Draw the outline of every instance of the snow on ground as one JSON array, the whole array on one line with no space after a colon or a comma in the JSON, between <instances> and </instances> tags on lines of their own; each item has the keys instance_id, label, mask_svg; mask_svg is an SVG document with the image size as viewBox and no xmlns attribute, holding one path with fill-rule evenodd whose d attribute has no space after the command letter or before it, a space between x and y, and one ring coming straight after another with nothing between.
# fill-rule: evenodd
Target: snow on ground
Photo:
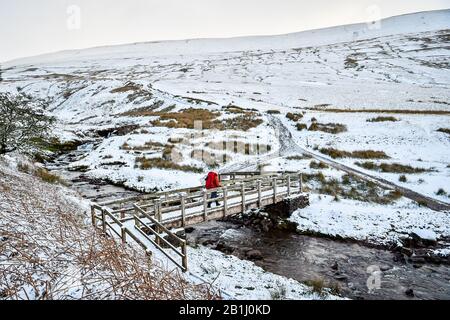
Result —
<instances>
[{"instance_id":1,"label":"snow on ground","mask_svg":"<svg viewBox=\"0 0 450 320\"><path fill-rule=\"evenodd\" d=\"M294 123L285 118L280 118L291 130L297 143L302 146L311 148L333 148L345 151L368 150L383 151L391 158L386 160L368 160L349 158L335 159L337 161L372 175L376 175L410 189L445 202L450 202L450 195L437 195L439 188L449 192L450 180L450 140L449 135L436 130L449 126L450 115L424 115L388 114L400 120L395 122L370 122L366 121L381 115L374 113L339 113L317 112L307 112L301 122L310 126L314 117L318 123L339 123L347 126L348 132L334 134L312 131L298 131L293 127ZM356 166L354 162L364 162L373 161L377 163L397 163L423 169L432 170L428 172L411 174L405 174L407 181L402 183L398 178L404 173L386 173L369 170Z\"/></svg>"},{"instance_id":2,"label":"snow on ground","mask_svg":"<svg viewBox=\"0 0 450 320\"><path fill-rule=\"evenodd\" d=\"M218 251L203 247L189 248L188 252L191 272L212 283L223 291L237 299L245 300L252 299L261 299L265 300L282 299L307 300L327 299L340 299L330 294L320 295L311 291L311 289L295 280L287 278L267 272L250 261L241 260L234 256L230 255L226 255Z\"/></svg>"},{"instance_id":3,"label":"snow on ground","mask_svg":"<svg viewBox=\"0 0 450 320\"><path fill-rule=\"evenodd\" d=\"M391 205L380 205L345 199L336 202L332 196L312 194L310 198L311 205L307 208L296 211L290 219L298 224L298 230L302 232L308 231L322 234L364 241L376 245L401 245L400 239L407 238L411 232L417 232L421 234L434 234L437 238L450 237L450 217L447 213L433 211L427 208L421 207L409 200L403 199Z\"/></svg>"}]
</instances>

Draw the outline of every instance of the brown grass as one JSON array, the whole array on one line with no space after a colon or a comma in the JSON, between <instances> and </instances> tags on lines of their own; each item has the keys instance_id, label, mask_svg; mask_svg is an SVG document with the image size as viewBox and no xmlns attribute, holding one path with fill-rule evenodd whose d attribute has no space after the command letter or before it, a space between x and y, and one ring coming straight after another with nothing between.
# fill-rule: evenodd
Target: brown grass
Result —
<instances>
[{"instance_id":1,"label":"brown grass","mask_svg":"<svg viewBox=\"0 0 450 320\"><path fill-rule=\"evenodd\" d=\"M374 118L368 119L367 118L367 122L395 122L399 121L398 119L392 116L379 116Z\"/></svg>"},{"instance_id":2,"label":"brown grass","mask_svg":"<svg viewBox=\"0 0 450 320\"><path fill-rule=\"evenodd\" d=\"M313 122L308 129L310 131L321 131L326 133L335 134L341 133L347 131L347 127L345 125L336 123L332 123L322 124L317 122Z\"/></svg>"},{"instance_id":3,"label":"brown grass","mask_svg":"<svg viewBox=\"0 0 450 320\"><path fill-rule=\"evenodd\" d=\"M363 150L349 152L332 148L322 148L321 147L320 152L329 156L333 158L333 159L342 158L350 158L371 159L388 159L389 157L383 151Z\"/></svg>"},{"instance_id":4,"label":"brown grass","mask_svg":"<svg viewBox=\"0 0 450 320\"><path fill-rule=\"evenodd\" d=\"M173 170L188 172L200 173L204 172L202 168L186 165L180 165L171 161L160 158L152 158L138 157L136 159L136 163L140 169L145 170L151 169L153 168Z\"/></svg>"},{"instance_id":5,"label":"brown grass","mask_svg":"<svg viewBox=\"0 0 450 320\"><path fill-rule=\"evenodd\" d=\"M137 146L131 146L126 142L120 147L122 150L135 151L142 151L159 149L165 146L159 142L149 141L144 144L145 145Z\"/></svg>"},{"instance_id":6,"label":"brown grass","mask_svg":"<svg viewBox=\"0 0 450 320\"><path fill-rule=\"evenodd\" d=\"M433 171L429 169L420 168L416 168L408 165L404 165L396 163L383 163L379 164L379 165L373 162L355 162L355 164L365 169L377 171L389 173L401 173L410 174L428 172Z\"/></svg>"},{"instance_id":7,"label":"brown grass","mask_svg":"<svg viewBox=\"0 0 450 320\"><path fill-rule=\"evenodd\" d=\"M42 183L34 177L22 174L18 175L2 172L0 183L0 203L6 204L0 212L0 261L8 262L0 264L0 298L7 300L121 300L216 299L220 298L216 291L208 284L193 285L178 271L169 271L151 260L140 248L131 244L124 245L103 234L89 225L84 224L85 216L84 210L73 201L68 200L58 187Z\"/></svg>"},{"instance_id":8,"label":"brown grass","mask_svg":"<svg viewBox=\"0 0 450 320\"><path fill-rule=\"evenodd\" d=\"M296 122L303 118L303 114L299 113L293 113L289 112L285 115L287 116L285 117L292 121Z\"/></svg>"},{"instance_id":9,"label":"brown grass","mask_svg":"<svg viewBox=\"0 0 450 320\"><path fill-rule=\"evenodd\" d=\"M341 113L377 113L400 114L408 114L429 115L450 115L450 111L444 110L419 110L397 109L350 109L328 108L318 108L312 107L314 108L306 108L309 110L324 112Z\"/></svg>"},{"instance_id":10,"label":"brown grass","mask_svg":"<svg viewBox=\"0 0 450 320\"><path fill-rule=\"evenodd\" d=\"M300 131L306 130L308 128L306 124L302 123L297 123L296 126L297 130Z\"/></svg>"}]
</instances>

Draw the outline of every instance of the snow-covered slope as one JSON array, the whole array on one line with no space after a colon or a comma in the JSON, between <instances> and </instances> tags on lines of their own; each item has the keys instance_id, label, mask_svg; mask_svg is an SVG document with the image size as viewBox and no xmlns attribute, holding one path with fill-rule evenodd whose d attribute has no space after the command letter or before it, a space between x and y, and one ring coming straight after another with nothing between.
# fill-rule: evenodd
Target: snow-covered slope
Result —
<instances>
[{"instance_id":1,"label":"snow-covered slope","mask_svg":"<svg viewBox=\"0 0 450 320\"><path fill-rule=\"evenodd\" d=\"M242 51L271 50L280 50L296 48L313 47L339 43L357 41L398 34L416 33L446 29L450 29L450 10L439 10L437 11L416 13L393 17L382 20L380 24L371 22L334 27L276 36L260 36L223 39L195 39L179 41L164 41L144 43L139 43L128 45L99 47L85 50L79 50L67 51L16 60L5 64L7 67L15 65L50 63L65 61L98 60L112 56L119 58L129 58L147 56L176 55L190 55Z\"/></svg>"}]
</instances>

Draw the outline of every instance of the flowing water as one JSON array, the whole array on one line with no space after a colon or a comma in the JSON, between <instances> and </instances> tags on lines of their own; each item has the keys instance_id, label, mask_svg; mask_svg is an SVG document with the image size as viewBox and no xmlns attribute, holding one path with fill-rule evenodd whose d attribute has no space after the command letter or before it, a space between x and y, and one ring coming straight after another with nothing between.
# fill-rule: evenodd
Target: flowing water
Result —
<instances>
[{"instance_id":1,"label":"flowing water","mask_svg":"<svg viewBox=\"0 0 450 320\"><path fill-rule=\"evenodd\" d=\"M241 258L245 257L244 250L259 250L262 259L253 262L267 271L304 282L311 281L322 282L328 287L339 287L342 296L354 299L450 299L450 266L425 264L420 266L396 261L396 254L388 250L370 247L355 243L351 243L304 235L283 231L258 232L246 227L238 226L229 222L214 221L195 226L194 231L188 234L188 240L192 243L202 243L215 248L217 244ZM412 288L413 296L409 296L405 293Z\"/></svg>"}]
</instances>

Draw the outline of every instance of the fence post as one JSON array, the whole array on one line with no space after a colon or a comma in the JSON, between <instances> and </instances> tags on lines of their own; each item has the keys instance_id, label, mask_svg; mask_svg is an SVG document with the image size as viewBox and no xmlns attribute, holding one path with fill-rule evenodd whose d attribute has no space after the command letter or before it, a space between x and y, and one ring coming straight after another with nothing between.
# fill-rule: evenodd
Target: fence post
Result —
<instances>
[{"instance_id":1,"label":"fence post","mask_svg":"<svg viewBox=\"0 0 450 320\"><path fill-rule=\"evenodd\" d=\"M182 227L185 227L186 223L185 208L185 196L183 193L181 196L181 209L182 223Z\"/></svg>"},{"instance_id":2,"label":"fence post","mask_svg":"<svg viewBox=\"0 0 450 320\"><path fill-rule=\"evenodd\" d=\"M121 233L122 243L125 244L126 244L126 229L123 225L121 228Z\"/></svg>"},{"instance_id":3,"label":"fence post","mask_svg":"<svg viewBox=\"0 0 450 320\"><path fill-rule=\"evenodd\" d=\"M207 219L207 211L208 207L207 194L207 190L204 190L203 193L203 218L205 222Z\"/></svg>"},{"instance_id":4,"label":"fence post","mask_svg":"<svg viewBox=\"0 0 450 320\"><path fill-rule=\"evenodd\" d=\"M242 213L246 212L245 211L245 205L246 201L245 196L245 185L243 182L241 185L241 189L242 205Z\"/></svg>"},{"instance_id":5,"label":"fence post","mask_svg":"<svg viewBox=\"0 0 450 320\"><path fill-rule=\"evenodd\" d=\"M91 218L92 224L95 228L96 226L96 221L95 210L94 206L91 206Z\"/></svg>"},{"instance_id":6,"label":"fence post","mask_svg":"<svg viewBox=\"0 0 450 320\"><path fill-rule=\"evenodd\" d=\"M289 197L291 194L291 178L289 174L287 177L287 196Z\"/></svg>"},{"instance_id":7,"label":"fence post","mask_svg":"<svg viewBox=\"0 0 450 320\"><path fill-rule=\"evenodd\" d=\"M226 217L228 209L228 205L227 196L228 192L227 187L223 187L223 194L224 210L224 217Z\"/></svg>"},{"instance_id":8,"label":"fence post","mask_svg":"<svg viewBox=\"0 0 450 320\"><path fill-rule=\"evenodd\" d=\"M103 233L106 233L106 220L105 209L102 209L102 227Z\"/></svg>"},{"instance_id":9,"label":"fence post","mask_svg":"<svg viewBox=\"0 0 450 320\"><path fill-rule=\"evenodd\" d=\"M261 184L261 180L258 179L257 181L257 185L258 199L258 208L261 208L262 204L262 197Z\"/></svg>"},{"instance_id":10,"label":"fence post","mask_svg":"<svg viewBox=\"0 0 450 320\"><path fill-rule=\"evenodd\" d=\"M183 241L181 248L182 252L182 265L184 269L184 271L186 271L188 270L187 251L187 245L186 241Z\"/></svg>"},{"instance_id":11,"label":"fence post","mask_svg":"<svg viewBox=\"0 0 450 320\"><path fill-rule=\"evenodd\" d=\"M277 189L277 178L275 178L277 177L273 178L273 203L276 203Z\"/></svg>"},{"instance_id":12,"label":"fence post","mask_svg":"<svg viewBox=\"0 0 450 320\"><path fill-rule=\"evenodd\" d=\"M158 222L161 223L162 221L161 205L160 200L156 200L155 203L155 217ZM158 225L156 225L155 231L159 234L161 233L161 231ZM160 238L157 236L155 236L157 245L160 245Z\"/></svg>"}]
</instances>

